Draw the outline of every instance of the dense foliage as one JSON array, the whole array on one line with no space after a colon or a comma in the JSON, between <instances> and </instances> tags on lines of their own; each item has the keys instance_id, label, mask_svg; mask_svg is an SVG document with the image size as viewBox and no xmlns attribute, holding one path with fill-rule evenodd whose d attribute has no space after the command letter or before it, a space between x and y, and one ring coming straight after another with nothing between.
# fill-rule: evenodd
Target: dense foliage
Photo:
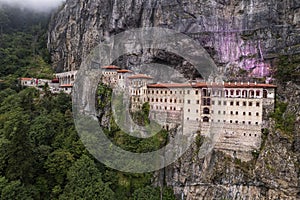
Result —
<instances>
[{"instance_id":1,"label":"dense foliage","mask_svg":"<svg viewBox=\"0 0 300 200\"><path fill-rule=\"evenodd\" d=\"M92 157L85 149L78 136L73 123L71 97L63 93L55 95L50 93L47 87L41 92L33 88L21 88L18 84L17 77L26 77L51 78L53 72L50 67L50 62L46 47L46 31L48 16L43 15L20 9L7 7L0 7L0 141L0 199L110 199L114 200L139 199L160 199L161 195L166 199L174 199L172 192L166 188L151 187L152 173L138 174L123 173L107 168ZM116 127L107 135L114 135L117 143L124 147L132 147L133 142ZM139 141L139 151L151 150L153 146L150 142L155 142L154 148L161 145L161 140L167 138L164 131L161 136L145 141ZM100 104L105 101L100 99Z\"/></svg>"},{"instance_id":2,"label":"dense foliage","mask_svg":"<svg viewBox=\"0 0 300 200\"><path fill-rule=\"evenodd\" d=\"M12 87L15 83L16 78L21 77L51 78L53 73L49 63L50 61L48 52L46 47L47 39L46 27L47 27L49 16L45 14L35 13L31 11L6 6L2 6L0 9L0 79L5 80L1 87Z\"/></svg>"}]
</instances>

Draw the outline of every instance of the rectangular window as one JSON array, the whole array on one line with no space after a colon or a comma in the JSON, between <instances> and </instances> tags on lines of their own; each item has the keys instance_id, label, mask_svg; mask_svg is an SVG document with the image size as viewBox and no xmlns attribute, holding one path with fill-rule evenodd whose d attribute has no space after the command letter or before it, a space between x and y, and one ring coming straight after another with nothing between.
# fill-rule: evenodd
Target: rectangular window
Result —
<instances>
[{"instance_id":1,"label":"rectangular window","mask_svg":"<svg viewBox=\"0 0 300 200\"><path fill-rule=\"evenodd\" d=\"M244 117L246 114L246 112L243 112Z\"/></svg>"},{"instance_id":2,"label":"rectangular window","mask_svg":"<svg viewBox=\"0 0 300 200\"><path fill-rule=\"evenodd\" d=\"M236 106L239 106L239 101L237 101L236 104Z\"/></svg>"},{"instance_id":3,"label":"rectangular window","mask_svg":"<svg viewBox=\"0 0 300 200\"><path fill-rule=\"evenodd\" d=\"M249 112L249 116L251 116L251 112Z\"/></svg>"},{"instance_id":4,"label":"rectangular window","mask_svg":"<svg viewBox=\"0 0 300 200\"><path fill-rule=\"evenodd\" d=\"M231 100L230 105L233 106L234 104L233 100L232 102Z\"/></svg>"},{"instance_id":5,"label":"rectangular window","mask_svg":"<svg viewBox=\"0 0 300 200\"><path fill-rule=\"evenodd\" d=\"M189 100L187 100L187 103L190 104L192 102Z\"/></svg>"},{"instance_id":6,"label":"rectangular window","mask_svg":"<svg viewBox=\"0 0 300 200\"><path fill-rule=\"evenodd\" d=\"M199 104L201 102L198 100L196 100L196 104Z\"/></svg>"},{"instance_id":7,"label":"rectangular window","mask_svg":"<svg viewBox=\"0 0 300 200\"><path fill-rule=\"evenodd\" d=\"M224 116L226 113L226 111L223 111Z\"/></svg>"},{"instance_id":8,"label":"rectangular window","mask_svg":"<svg viewBox=\"0 0 300 200\"><path fill-rule=\"evenodd\" d=\"M215 105L215 101L212 101L212 105Z\"/></svg>"},{"instance_id":9,"label":"rectangular window","mask_svg":"<svg viewBox=\"0 0 300 200\"><path fill-rule=\"evenodd\" d=\"M259 116L259 113L257 111L256 116Z\"/></svg>"},{"instance_id":10,"label":"rectangular window","mask_svg":"<svg viewBox=\"0 0 300 200\"><path fill-rule=\"evenodd\" d=\"M249 121L248 123L250 126L251 122L251 121Z\"/></svg>"},{"instance_id":11,"label":"rectangular window","mask_svg":"<svg viewBox=\"0 0 300 200\"><path fill-rule=\"evenodd\" d=\"M236 115L238 115L238 111L236 111Z\"/></svg>"},{"instance_id":12,"label":"rectangular window","mask_svg":"<svg viewBox=\"0 0 300 200\"><path fill-rule=\"evenodd\" d=\"M247 105L245 100L243 103L243 106L246 106Z\"/></svg>"},{"instance_id":13,"label":"rectangular window","mask_svg":"<svg viewBox=\"0 0 300 200\"><path fill-rule=\"evenodd\" d=\"M251 102L249 102L249 106L252 106L253 103Z\"/></svg>"},{"instance_id":14,"label":"rectangular window","mask_svg":"<svg viewBox=\"0 0 300 200\"><path fill-rule=\"evenodd\" d=\"M224 100L223 105L227 106L225 105L227 104L226 101L225 102Z\"/></svg>"},{"instance_id":15,"label":"rectangular window","mask_svg":"<svg viewBox=\"0 0 300 200\"><path fill-rule=\"evenodd\" d=\"M218 111L218 114L221 114L221 111Z\"/></svg>"},{"instance_id":16,"label":"rectangular window","mask_svg":"<svg viewBox=\"0 0 300 200\"><path fill-rule=\"evenodd\" d=\"M258 103L257 101L256 106L259 107L260 105L259 101Z\"/></svg>"},{"instance_id":17,"label":"rectangular window","mask_svg":"<svg viewBox=\"0 0 300 200\"><path fill-rule=\"evenodd\" d=\"M221 101L218 101L218 105L221 105Z\"/></svg>"},{"instance_id":18,"label":"rectangular window","mask_svg":"<svg viewBox=\"0 0 300 200\"><path fill-rule=\"evenodd\" d=\"M187 94L190 94L190 90L187 90Z\"/></svg>"},{"instance_id":19,"label":"rectangular window","mask_svg":"<svg viewBox=\"0 0 300 200\"><path fill-rule=\"evenodd\" d=\"M230 111L230 114L233 115L233 111Z\"/></svg>"},{"instance_id":20,"label":"rectangular window","mask_svg":"<svg viewBox=\"0 0 300 200\"><path fill-rule=\"evenodd\" d=\"M198 90L197 91L196 89L195 94L198 95Z\"/></svg>"}]
</instances>

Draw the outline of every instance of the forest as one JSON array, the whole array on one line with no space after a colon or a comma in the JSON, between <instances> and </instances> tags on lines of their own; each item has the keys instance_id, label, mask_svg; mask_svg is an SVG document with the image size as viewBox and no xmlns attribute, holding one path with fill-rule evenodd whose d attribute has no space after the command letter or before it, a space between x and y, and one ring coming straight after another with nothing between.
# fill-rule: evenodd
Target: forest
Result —
<instances>
[{"instance_id":1,"label":"forest","mask_svg":"<svg viewBox=\"0 0 300 200\"><path fill-rule=\"evenodd\" d=\"M168 188L160 188L152 186L153 173L137 174L124 173L107 168L90 155L81 142L74 125L72 114L72 104L71 97L63 93L55 95L51 94L46 86L41 92L33 88L22 88L17 81L19 77L52 78L53 73L47 48L47 27L50 16L46 14L37 13L12 7L2 6L0 10L0 153L0 199L112 199L129 200L142 199L157 200L161 198L169 200L174 199L172 190ZM132 145L120 130L115 129L115 133L108 133L115 136L117 142L122 142L122 147L130 149ZM149 141L140 144L139 148L149 148Z\"/></svg>"}]
</instances>

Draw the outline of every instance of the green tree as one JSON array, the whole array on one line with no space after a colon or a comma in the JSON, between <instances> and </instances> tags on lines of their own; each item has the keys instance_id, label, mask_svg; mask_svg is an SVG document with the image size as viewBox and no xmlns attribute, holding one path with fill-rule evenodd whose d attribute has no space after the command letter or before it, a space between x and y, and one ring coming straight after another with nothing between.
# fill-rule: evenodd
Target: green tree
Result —
<instances>
[{"instance_id":1,"label":"green tree","mask_svg":"<svg viewBox=\"0 0 300 200\"><path fill-rule=\"evenodd\" d=\"M33 197L30 191L22 185L22 184L19 180L17 181L13 181L9 183L2 189L1 198L1 199L10 200L29 200L33 199Z\"/></svg>"},{"instance_id":2,"label":"green tree","mask_svg":"<svg viewBox=\"0 0 300 200\"><path fill-rule=\"evenodd\" d=\"M16 180L20 179L23 183L31 183L34 174L35 168L35 156L32 144L30 142L28 135L28 131L30 123L30 119L29 115L23 112L22 109L17 107L15 110L9 112L1 116L0 127L2 127L2 133L4 133L4 136L9 142L1 146L1 152L6 152L3 156L6 164L5 169L5 173L6 177L10 180Z\"/></svg>"},{"instance_id":3,"label":"green tree","mask_svg":"<svg viewBox=\"0 0 300 200\"><path fill-rule=\"evenodd\" d=\"M91 160L88 156L84 155L79 159L75 162L73 166L69 170L67 176L68 181L63 193L60 197L60 199L92 199L111 200L115 200L114 193L110 188L108 183L103 183L102 176L100 172L97 168L93 160Z\"/></svg>"}]
</instances>

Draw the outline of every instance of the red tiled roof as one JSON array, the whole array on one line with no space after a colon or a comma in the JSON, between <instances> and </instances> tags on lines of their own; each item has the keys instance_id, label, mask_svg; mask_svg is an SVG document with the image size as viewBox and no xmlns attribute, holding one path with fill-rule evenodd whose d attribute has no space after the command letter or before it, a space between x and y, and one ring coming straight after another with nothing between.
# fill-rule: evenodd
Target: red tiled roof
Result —
<instances>
[{"instance_id":1,"label":"red tiled roof","mask_svg":"<svg viewBox=\"0 0 300 200\"><path fill-rule=\"evenodd\" d=\"M138 74L128 77L130 79L153 79L153 78L144 74Z\"/></svg>"},{"instance_id":2,"label":"red tiled roof","mask_svg":"<svg viewBox=\"0 0 300 200\"><path fill-rule=\"evenodd\" d=\"M276 88L277 86L272 84L268 84L256 83L242 83L238 82L240 83L225 83L224 86L226 88Z\"/></svg>"},{"instance_id":3,"label":"red tiled roof","mask_svg":"<svg viewBox=\"0 0 300 200\"><path fill-rule=\"evenodd\" d=\"M52 79L52 83L59 83L59 79L57 77L56 79Z\"/></svg>"},{"instance_id":4,"label":"red tiled roof","mask_svg":"<svg viewBox=\"0 0 300 200\"><path fill-rule=\"evenodd\" d=\"M20 78L20 80L25 81L30 81L34 79L32 78Z\"/></svg>"},{"instance_id":5,"label":"red tiled roof","mask_svg":"<svg viewBox=\"0 0 300 200\"><path fill-rule=\"evenodd\" d=\"M60 85L60 87L73 87L73 85L71 84L64 84Z\"/></svg>"},{"instance_id":6,"label":"red tiled roof","mask_svg":"<svg viewBox=\"0 0 300 200\"><path fill-rule=\"evenodd\" d=\"M148 87L151 88L197 88L208 87L233 88L275 88L278 86L270 84L252 83L235 83L224 83L224 86L223 84L211 83L213 84L202 82L198 82L196 83L168 83L152 84L148 84Z\"/></svg>"},{"instance_id":7,"label":"red tiled roof","mask_svg":"<svg viewBox=\"0 0 300 200\"><path fill-rule=\"evenodd\" d=\"M120 69L122 70L117 70L117 73L132 73L133 71L125 69Z\"/></svg>"},{"instance_id":8,"label":"red tiled roof","mask_svg":"<svg viewBox=\"0 0 300 200\"><path fill-rule=\"evenodd\" d=\"M111 69L115 70L120 69L119 67L112 65L110 66L105 66L101 68L104 69Z\"/></svg>"}]
</instances>

